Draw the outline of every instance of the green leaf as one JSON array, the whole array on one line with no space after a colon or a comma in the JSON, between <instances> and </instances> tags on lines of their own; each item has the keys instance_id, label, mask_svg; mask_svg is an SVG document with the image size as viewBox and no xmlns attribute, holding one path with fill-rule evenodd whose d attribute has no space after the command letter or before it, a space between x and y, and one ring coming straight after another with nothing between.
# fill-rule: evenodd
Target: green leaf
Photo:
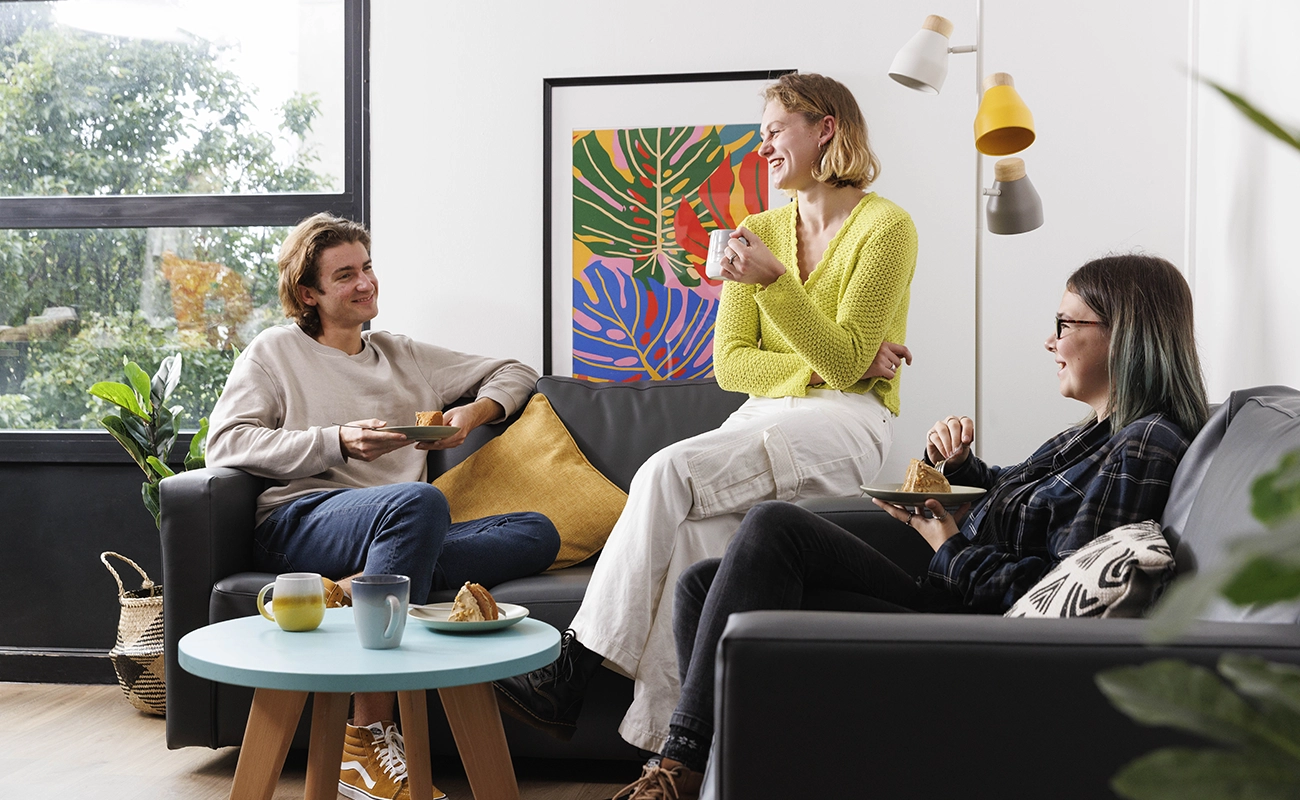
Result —
<instances>
[{"instance_id":1,"label":"green leaf","mask_svg":"<svg viewBox=\"0 0 1300 800\"><path fill-rule=\"evenodd\" d=\"M203 416L200 420L198 430L192 438L190 444L189 451L184 461L184 465L187 470L200 469L205 466L206 456L206 441L209 429L209 419Z\"/></svg>"},{"instance_id":2,"label":"green leaf","mask_svg":"<svg viewBox=\"0 0 1300 800\"><path fill-rule=\"evenodd\" d=\"M108 415L99 420L102 426L106 428L123 447L143 471L148 474L146 458L150 455L135 439L125 424L122 418L112 415Z\"/></svg>"},{"instance_id":3,"label":"green leaf","mask_svg":"<svg viewBox=\"0 0 1300 800\"><path fill-rule=\"evenodd\" d=\"M572 148L573 170L583 178L573 182L573 235L599 257L632 260L634 277L665 282L664 265L669 266L677 278L692 286L698 281L687 273L692 266L684 249L662 233L673 229L672 218L727 157L717 128L700 137L695 127L619 129L616 138L606 141L593 130L575 141Z\"/></svg>"},{"instance_id":4,"label":"green leaf","mask_svg":"<svg viewBox=\"0 0 1300 800\"><path fill-rule=\"evenodd\" d=\"M156 525L160 531L160 492L158 483L149 481L142 483L142 499L144 504L154 518Z\"/></svg>"},{"instance_id":5,"label":"green leaf","mask_svg":"<svg viewBox=\"0 0 1300 800\"><path fill-rule=\"evenodd\" d=\"M1260 556L1251 559L1239 568L1221 588L1221 594L1235 604L1244 606L1254 603L1270 603L1290 600L1300 596L1300 564L1288 564L1272 556Z\"/></svg>"},{"instance_id":6,"label":"green leaf","mask_svg":"<svg viewBox=\"0 0 1300 800\"><path fill-rule=\"evenodd\" d=\"M159 459L168 459L178 434L176 426L175 413L180 408L172 409L160 405L155 407L156 421L154 427L153 452Z\"/></svg>"},{"instance_id":7,"label":"green leaf","mask_svg":"<svg viewBox=\"0 0 1300 800\"><path fill-rule=\"evenodd\" d=\"M1240 95L1211 80L1202 77L1200 80L1213 88L1223 96L1251 121L1263 130L1294 148L1300 151L1300 136L1295 133L1288 131Z\"/></svg>"},{"instance_id":8,"label":"green leaf","mask_svg":"<svg viewBox=\"0 0 1300 800\"><path fill-rule=\"evenodd\" d=\"M124 356L124 371L131 386L137 395L139 404L144 410L143 416L147 416L152 413L153 407L150 398L150 380L147 374L134 362L127 360Z\"/></svg>"},{"instance_id":9,"label":"green leaf","mask_svg":"<svg viewBox=\"0 0 1300 800\"><path fill-rule=\"evenodd\" d=\"M154 480L160 480L163 478L170 477L176 474L170 467L154 456L148 456L147 461L148 465L152 468L157 478Z\"/></svg>"},{"instance_id":10,"label":"green leaf","mask_svg":"<svg viewBox=\"0 0 1300 800\"><path fill-rule=\"evenodd\" d=\"M1144 755L1124 767L1112 780L1112 788L1123 797L1133 800L1286 800L1295 798L1300 787L1300 775L1292 765L1263 753L1251 750L1239 751L1211 749L1167 748Z\"/></svg>"},{"instance_id":11,"label":"green leaf","mask_svg":"<svg viewBox=\"0 0 1300 800\"><path fill-rule=\"evenodd\" d=\"M178 352L163 359L151 383L152 402L156 405L163 405L179 385L182 371L182 355Z\"/></svg>"},{"instance_id":12,"label":"green leaf","mask_svg":"<svg viewBox=\"0 0 1300 800\"><path fill-rule=\"evenodd\" d=\"M1227 653L1221 657L1218 666L1219 672L1231 681L1241 693L1254 698L1279 704L1300 715L1300 667L1289 664L1274 663L1256 656Z\"/></svg>"},{"instance_id":13,"label":"green leaf","mask_svg":"<svg viewBox=\"0 0 1300 800\"><path fill-rule=\"evenodd\" d=\"M148 420L148 414L141 406L137 394L128 386L119 382L97 382L90 387L89 392L95 396L108 401L130 412L141 419Z\"/></svg>"},{"instance_id":14,"label":"green leaf","mask_svg":"<svg viewBox=\"0 0 1300 800\"><path fill-rule=\"evenodd\" d=\"M134 416L126 416L121 419L124 426L145 455L154 454L154 434L150 423Z\"/></svg>"},{"instance_id":15,"label":"green leaf","mask_svg":"<svg viewBox=\"0 0 1300 800\"><path fill-rule=\"evenodd\" d=\"M1259 476L1251 486L1251 509L1254 516L1266 525L1273 526L1300 513L1300 451L1293 451L1283 456L1278 467Z\"/></svg>"},{"instance_id":16,"label":"green leaf","mask_svg":"<svg viewBox=\"0 0 1300 800\"><path fill-rule=\"evenodd\" d=\"M1143 665L1105 670L1096 676L1097 685L1116 708L1141 724L1151 726L1167 726L1197 734L1220 743L1239 745L1261 740L1261 716L1208 669L1177 660L1159 660Z\"/></svg>"}]
</instances>

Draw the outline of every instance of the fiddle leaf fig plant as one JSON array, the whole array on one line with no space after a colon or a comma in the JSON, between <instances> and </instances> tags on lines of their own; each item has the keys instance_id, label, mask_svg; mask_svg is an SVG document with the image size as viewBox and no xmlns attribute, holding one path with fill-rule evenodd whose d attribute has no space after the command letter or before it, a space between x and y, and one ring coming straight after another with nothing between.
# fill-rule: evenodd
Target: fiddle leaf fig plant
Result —
<instances>
[{"instance_id":1,"label":"fiddle leaf fig plant","mask_svg":"<svg viewBox=\"0 0 1300 800\"><path fill-rule=\"evenodd\" d=\"M1270 662L1254 656L1226 653L1217 662L1215 671L1179 660L1165 660L1104 671L1095 678L1098 686L1115 707L1142 725L1171 727L1206 738L1220 746L1203 748L1173 747L1154 751L1126 765L1112 780L1112 788L1121 796L1135 800L1265 800L1300 797L1300 667ZM1267 530L1235 540L1220 567L1178 580L1151 616L1151 640L1170 642L1196 620L1210 603L1221 597L1237 605L1264 605L1300 599L1300 450L1285 454L1276 468L1257 477L1251 485L1251 513ZM1259 128L1300 151L1300 133L1286 129L1235 92L1202 78Z\"/></svg>"},{"instance_id":2,"label":"fiddle leaf fig plant","mask_svg":"<svg viewBox=\"0 0 1300 800\"><path fill-rule=\"evenodd\" d=\"M142 500L160 527L159 484L162 479L176 473L166 463L178 435L177 418L182 409L178 406L168 408L167 401L180 383L183 362L179 352L163 359L152 379L138 364L124 357L123 365L126 382L107 381L94 383L89 389L90 394L112 403L120 409L120 413L104 415L99 421L122 446L145 474L146 479L142 485ZM184 460L185 470L204 467L208 419L203 417Z\"/></svg>"}]
</instances>

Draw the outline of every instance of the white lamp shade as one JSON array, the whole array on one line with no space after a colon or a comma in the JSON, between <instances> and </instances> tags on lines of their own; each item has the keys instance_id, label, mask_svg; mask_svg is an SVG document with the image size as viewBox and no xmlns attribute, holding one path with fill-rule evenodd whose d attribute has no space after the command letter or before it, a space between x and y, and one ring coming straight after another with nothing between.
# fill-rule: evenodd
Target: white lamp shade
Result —
<instances>
[{"instance_id":1,"label":"white lamp shade","mask_svg":"<svg viewBox=\"0 0 1300 800\"><path fill-rule=\"evenodd\" d=\"M889 69L889 76L906 87L935 95L941 90L948 70L949 37L933 30L923 29L918 31L897 53Z\"/></svg>"}]
</instances>

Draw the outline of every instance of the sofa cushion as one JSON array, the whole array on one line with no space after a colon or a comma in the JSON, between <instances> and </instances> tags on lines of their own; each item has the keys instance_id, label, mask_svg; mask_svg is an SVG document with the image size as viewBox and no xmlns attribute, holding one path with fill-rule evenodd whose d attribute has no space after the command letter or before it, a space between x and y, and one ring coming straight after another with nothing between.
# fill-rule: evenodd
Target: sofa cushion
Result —
<instances>
[{"instance_id":1,"label":"sofa cushion","mask_svg":"<svg viewBox=\"0 0 1300 800\"><path fill-rule=\"evenodd\" d=\"M600 383L572 378L545 376L537 382L537 391L547 396L555 412L592 465L622 490L627 491L636 472L649 457L667 445L717 428L747 399L747 395L721 389L714 380L636 381L623 384Z\"/></svg>"},{"instance_id":2,"label":"sofa cushion","mask_svg":"<svg viewBox=\"0 0 1300 800\"><path fill-rule=\"evenodd\" d=\"M1139 617L1149 608L1173 575L1173 560L1170 547L1161 533L1160 525L1152 520L1119 527L1097 538L1062 561L1027 592L1004 615L1010 617Z\"/></svg>"},{"instance_id":3,"label":"sofa cushion","mask_svg":"<svg viewBox=\"0 0 1300 800\"><path fill-rule=\"evenodd\" d=\"M627 496L589 463L551 407L546 395L534 394L520 418L502 433L433 482L447 497L453 523L504 513L531 511L543 513L555 524L561 540L560 550L551 570L579 563L601 549L624 505Z\"/></svg>"},{"instance_id":4,"label":"sofa cushion","mask_svg":"<svg viewBox=\"0 0 1300 800\"><path fill-rule=\"evenodd\" d=\"M1232 543L1241 537L1262 532L1266 528L1250 512L1250 488L1257 477L1277 466L1283 454L1300 448L1300 395L1289 389L1289 394L1252 397L1242 404L1229 423L1209 465L1195 490L1195 496L1178 536L1175 557L1181 569L1212 570L1222 564ZM1300 622L1300 604L1292 602L1259 607L1238 607L1219 599L1202 615L1203 619L1229 621Z\"/></svg>"}]
</instances>

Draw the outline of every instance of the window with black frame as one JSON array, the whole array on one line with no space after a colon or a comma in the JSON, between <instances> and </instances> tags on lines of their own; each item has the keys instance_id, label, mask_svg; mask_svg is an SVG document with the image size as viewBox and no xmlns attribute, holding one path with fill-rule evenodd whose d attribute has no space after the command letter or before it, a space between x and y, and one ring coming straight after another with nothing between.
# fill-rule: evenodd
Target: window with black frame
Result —
<instances>
[{"instance_id":1,"label":"window with black frame","mask_svg":"<svg viewBox=\"0 0 1300 800\"><path fill-rule=\"evenodd\" d=\"M366 1L360 0L59 0L44 2L0 0L0 340L0 430L94 429L107 406L86 391L97 380L121 380L124 356L152 373L164 356L180 351L184 364L182 384L171 400L182 408L181 428L193 429L214 404L237 350L263 328L284 322L277 298L276 248L289 227L323 209L364 222L367 218Z\"/></svg>"}]
</instances>

